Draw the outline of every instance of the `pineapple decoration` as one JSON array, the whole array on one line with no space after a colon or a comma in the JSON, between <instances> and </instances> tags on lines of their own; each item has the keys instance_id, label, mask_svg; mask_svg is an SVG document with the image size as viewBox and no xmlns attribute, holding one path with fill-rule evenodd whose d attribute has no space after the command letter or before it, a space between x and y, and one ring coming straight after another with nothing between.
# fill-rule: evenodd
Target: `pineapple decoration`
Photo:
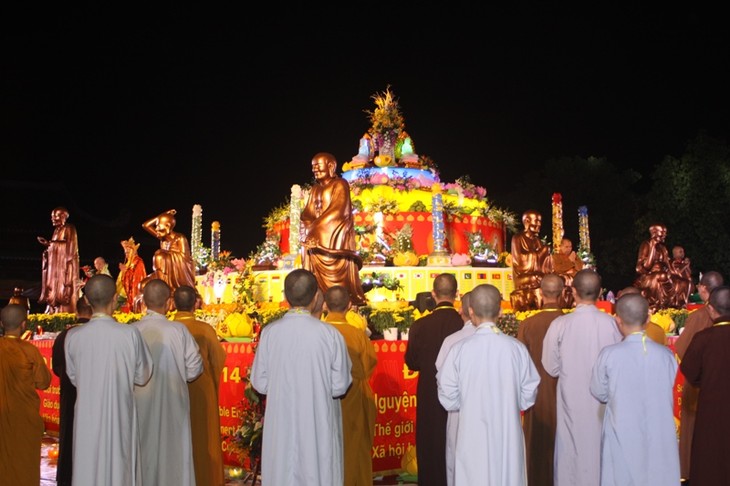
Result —
<instances>
[{"instance_id":1,"label":"pineapple decoration","mask_svg":"<svg viewBox=\"0 0 730 486\"><path fill-rule=\"evenodd\" d=\"M393 247L394 254L393 259L393 264L396 266L417 266L419 262L418 257L414 251L412 239L413 233L413 229L407 222L402 228L395 233Z\"/></svg>"}]
</instances>

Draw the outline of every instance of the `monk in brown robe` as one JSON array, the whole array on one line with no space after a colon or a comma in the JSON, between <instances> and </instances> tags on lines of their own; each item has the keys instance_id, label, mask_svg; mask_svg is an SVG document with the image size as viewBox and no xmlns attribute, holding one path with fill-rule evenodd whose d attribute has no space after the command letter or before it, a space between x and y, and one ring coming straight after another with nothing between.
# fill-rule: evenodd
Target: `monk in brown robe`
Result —
<instances>
[{"instance_id":1,"label":"monk in brown robe","mask_svg":"<svg viewBox=\"0 0 730 486\"><path fill-rule=\"evenodd\" d=\"M527 483L532 486L553 486L553 479L555 434L557 425L557 390L557 378L548 375L542 364L542 348L543 340L552 321L556 318L563 315L562 306L563 290L565 286L562 277L554 273L548 273L541 279L540 289L542 300L542 311L522 321L518 326L517 339L525 344L538 371L540 378L535 404L524 413L523 426L525 441L527 476Z\"/></svg>"},{"instance_id":2,"label":"monk in brown robe","mask_svg":"<svg viewBox=\"0 0 730 486\"><path fill-rule=\"evenodd\" d=\"M315 155L312 160L312 169L316 182L312 187L305 207L301 214L303 253L303 267L314 274L322 292L335 285L343 285L349 292L353 305L359 306L367 303L358 273L362 265L362 260L356 251L355 234L349 183L344 179L336 175L337 162L333 154L322 152Z\"/></svg>"},{"instance_id":3,"label":"monk in brown robe","mask_svg":"<svg viewBox=\"0 0 730 486\"><path fill-rule=\"evenodd\" d=\"M552 261L548 246L544 245L539 236L542 219L540 213L534 210L529 210L523 213L522 220L525 230L514 235L511 241L511 251L514 285L515 289L510 296L512 308L516 311L521 311L540 308L541 303L539 294L540 282L544 274L552 271Z\"/></svg>"},{"instance_id":4,"label":"monk in brown robe","mask_svg":"<svg viewBox=\"0 0 730 486\"><path fill-rule=\"evenodd\" d=\"M40 482L40 464L41 446L44 429L43 419L40 415L40 398L36 390L44 390L50 386L51 374L36 346L20 338L27 321L27 309L17 304L9 304L0 312L0 318L5 334L0 339L0 475L2 484L17 486L37 486Z\"/></svg>"},{"instance_id":5,"label":"monk in brown robe","mask_svg":"<svg viewBox=\"0 0 730 486\"><path fill-rule=\"evenodd\" d=\"M196 379L188 384L190 406L194 469L196 485L224 486L225 482L221 444L220 425L220 417L218 408L220 379L227 355L220 343L212 326L195 318L194 310L198 294L194 288L189 286L180 286L175 291L173 297L176 309L175 320L185 325L191 333L198 345L203 362L203 373Z\"/></svg>"},{"instance_id":6,"label":"monk in brown robe","mask_svg":"<svg viewBox=\"0 0 730 486\"><path fill-rule=\"evenodd\" d=\"M38 242L46 247L43 253L41 292L39 302L47 304L46 313L50 314L59 313L74 313L78 296L78 290L80 286L79 273L79 257L76 227L67 221L69 213L65 207L56 207L50 215L54 230L50 240L40 236L37 237Z\"/></svg>"},{"instance_id":7,"label":"monk in brown robe","mask_svg":"<svg viewBox=\"0 0 730 486\"><path fill-rule=\"evenodd\" d=\"M700 296L705 305L689 313L686 319L684 328L675 342L675 349L680 362L680 371L684 372L682 368L681 363L690 344L696 334L713 326L713 320L707 305L712 290L724 284L724 277L718 271L708 271L702 275L697 287ZM684 382L681 397L679 438L680 468L682 478L689 480L691 471L690 465L693 434L697 412L699 388L686 381Z\"/></svg>"},{"instance_id":8,"label":"monk in brown robe","mask_svg":"<svg viewBox=\"0 0 730 486\"><path fill-rule=\"evenodd\" d=\"M727 371L730 366L730 292L729 286L719 286L712 290L707 307L712 321L712 326L694 335L680 363L680 369L689 384L699 388L696 417L691 448L691 472L689 480L690 485L726 485L730 476L730 455L727 444L730 433L730 417L727 410L727 405L730 400L730 388L728 384Z\"/></svg>"},{"instance_id":9,"label":"monk in brown robe","mask_svg":"<svg viewBox=\"0 0 730 486\"><path fill-rule=\"evenodd\" d=\"M188 239L182 234L174 231L176 210L171 209L143 223L142 227L148 232L160 240L160 248L154 253L152 265L153 272L141 282L140 289L150 280L158 278L163 281L173 290L183 285L187 285L195 288L195 267Z\"/></svg>"}]
</instances>

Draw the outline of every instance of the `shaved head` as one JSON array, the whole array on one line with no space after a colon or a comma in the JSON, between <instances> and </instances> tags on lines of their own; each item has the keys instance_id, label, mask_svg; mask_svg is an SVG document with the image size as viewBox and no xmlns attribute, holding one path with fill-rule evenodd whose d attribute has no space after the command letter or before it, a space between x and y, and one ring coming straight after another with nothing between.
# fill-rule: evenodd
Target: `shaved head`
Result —
<instances>
[{"instance_id":1,"label":"shaved head","mask_svg":"<svg viewBox=\"0 0 730 486\"><path fill-rule=\"evenodd\" d=\"M579 297L583 300L592 301L596 301L600 295L601 287L601 278L598 273L591 269L583 269L576 274L573 281L573 285Z\"/></svg>"},{"instance_id":2,"label":"shaved head","mask_svg":"<svg viewBox=\"0 0 730 486\"><path fill-rule=\"evenodd\" d=\"M99 310L104 308L112 302L116 293L116 283L110 276L103 274L98 274L91 277L86 283L84 287L84 293L89 303L94 310Z\"/></svg>"},{"instance_id":3,"label":"shaved head","mask_svg":"<svg viewBox=\"0 0 730 486\"><path fill-rule=\"evenodd\" d=\"M284 291L286 299L292 307L305 307L310 305L317 294L318 286L315 276L311 271L304 269L295 269L288 273L284 282Z\"/></svg>"},{"instance_id":4,"label":"shaved head","mask_svg":"<svg viewBox=\"0 0 730 486\"><path fill-rule=\"evenodd\" d=\"M26 320L28 315L27 308L19 304L10 304L4 307L0 313L0 319L5 330L9 332L19 329Z\"/></svg>"},{"instance_id":5,"label":"shaved head","mask_svg":"<svg viewBox=\"0 0 730 486\"><path fill-rule=\"evenodd\" d=\"M148 308L157 309L166 307L168 300L171 295L170 287L162 279L153 279L146 284L143 290L144 301Z\"/></svg>"},{"instance_id":6,"label":"shaved head","mask_svg":"<svg viewBox=\"0 0 730 486\"><path fill-rule=\"evenodd\" d=\"M718 316L725 316L730 315L730 287L722 285L714 288L710 295L709 303L715 310L718 314Z\"/></svg>"},{"instance_id":7,"label":"shaved head","mask_svg":"<svg viewBox=\"0 0 730 486\"><path fill-rule=\"evenodd\" d=\"M195 289L187 285L183 285L175 289L174 294L174 301L176 309L182 311L193 311L194 309L197 297L197 293Z\"/></svg>"},{"instance_id":8,"label":"shaved head","mask_svg":"<svg viewBox=\"0 0 730 486\"><path fill-rule=\"evenodd\" d=\"M628 293L619 298L616 304L616 314L626 324L632 326L643 326L649 319L649 305L647 300L639 293Z\"/></svg>"},{"instance_id":9,"label":"shaved head","mask_svg":"<svg viewBox=\"0 0 730 486\"><path fill-rule=\"evenodd\" d=\"M480 318L490 320L495 320L499 315L501 308L501 295L498 289L494 286L490 284L480 284L470 292L470 300L469 304L474 315Z\"/></svg>"},{"instance_id":10,"label":"shaved head","mask_svg":"<svg viewBox=\"0 0 730 486\"><path fill-rule=\"evenodd\" d=\"M350 303L350 296L348 291L343 285L336 285L327 289L324 295L324 300L327 305L328 310L335 312L344 312L347 310Z\"/></svg>"},{"instance_id":11,"label":"shaved head","mask_svg":"<svg viewBox=\"0 0 730 486\"><path fill-rule=\"evenodd\" d=\"M435 295L437 302L447 300L454 301L457 294L458 284L455 276L450 273L442 273L435 277L433 284L433 292Z\"/></svg>"},{"instance_id":12,"label":"shaved head","mask_svg":"<svg viewBox=\"0 0 730 486\"><path fill-rule=\"evenodd\" d=\"M563 278L558 275L553 273L550 273L543 276L540 285L540 289L544 296L548 297L555 298L559 297L562 293L565 286Z\"/></svg>"}]
</instances>

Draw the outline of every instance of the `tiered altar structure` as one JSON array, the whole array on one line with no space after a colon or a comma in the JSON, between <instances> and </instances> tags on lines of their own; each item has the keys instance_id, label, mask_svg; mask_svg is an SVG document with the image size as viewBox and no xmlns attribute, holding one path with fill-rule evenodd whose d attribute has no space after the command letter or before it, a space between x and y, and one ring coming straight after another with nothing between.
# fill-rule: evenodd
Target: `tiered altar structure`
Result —
<instances>
[{"instance_id":1,"label":"tiered altar structure","mask_svg":"<svg viewBox=\"0 0 730 486\"><path fill-rule=\"evenodd\" d=\"M417 154L412 138L408 135L398 101L389 89L373 96L376 107L369 115L372 127L360 138L357 154L342 165L342 177L349 182L356 226L358 249L365 263L361 271L361 278L366 279L375 275L398 279L402 288L398 291L377 290L368 293L368 298L375 300L413 300L419 292L430 291L433 278L441 272L453 272L458 278L462 293L481 283L495 284L506 298L513 289L511 269L505 263L505 244L507 228L514 229L516 218L512 213L497 207L486 198L486 189L472 183L467 175L450 184L442 182L435 164L429 157ZM300 265L300 229L299 216L308 197L308 186L293 185L288 204L274 210L266 219L267 237L256 258L260 259L256 276L261 298L272 303L283 300L283 277L290 270ZM227 302L234 298L230 283L235 282L236 274L230 274L223 289L199 288L205 301Z\"/></svg>"}]
</instances>

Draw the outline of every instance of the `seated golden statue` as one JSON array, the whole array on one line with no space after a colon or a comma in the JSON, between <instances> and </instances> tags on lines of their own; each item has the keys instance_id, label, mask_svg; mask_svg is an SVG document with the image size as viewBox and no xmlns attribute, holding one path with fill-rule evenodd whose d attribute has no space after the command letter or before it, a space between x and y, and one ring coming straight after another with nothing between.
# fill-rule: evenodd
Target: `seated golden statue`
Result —
<instances>
[{"instance_id":1,"label":"seated golden statue","mask_svg":"<svg viewBox=\"0 0 730 486\"><path fill-rule=\"evenodd\" d=\"M155 278L159 278L169 285L172 290L184 285L196 288L195 275L195 267L189 243L186 237L182 234L174 231L176 210L171 209L147 221L142 225L145 230L160 240L160 247L153 255L152 267L153 271L140 283L140 291L148 281Z\"/></svg>"},{"instance_id":2,"label":"seated golden statue","mask_svg":"<svg viewBox=\"0 0 730 486\"><path fill-rule=\"evenodd\" d=\"M512 237L511 244L511 253L514 285L515 289L510 295L511 307L516 311L532 310L541 308L540 284L544 274L552 272L552 260L548 246L544 245L539 236L542 219L540 213L534 210L527 210L521 218L525 229Z\"/></svg>"},{"instance_id":3,"label":"seated golden statue","mask_svg":"<svg viewBox=\"0 0 730 486\"><path fill-rule=\"evenodd\" d=\"M675 290L670 271L668 251L665 244L667 229L663 224L653 224L649 229L650 235L649 239L641 243L639 250L636 267L637 277L633 285L640 289L642 294L649 302L650 308L654 311L675 306Z\"/></svg>"}]
</instances>

